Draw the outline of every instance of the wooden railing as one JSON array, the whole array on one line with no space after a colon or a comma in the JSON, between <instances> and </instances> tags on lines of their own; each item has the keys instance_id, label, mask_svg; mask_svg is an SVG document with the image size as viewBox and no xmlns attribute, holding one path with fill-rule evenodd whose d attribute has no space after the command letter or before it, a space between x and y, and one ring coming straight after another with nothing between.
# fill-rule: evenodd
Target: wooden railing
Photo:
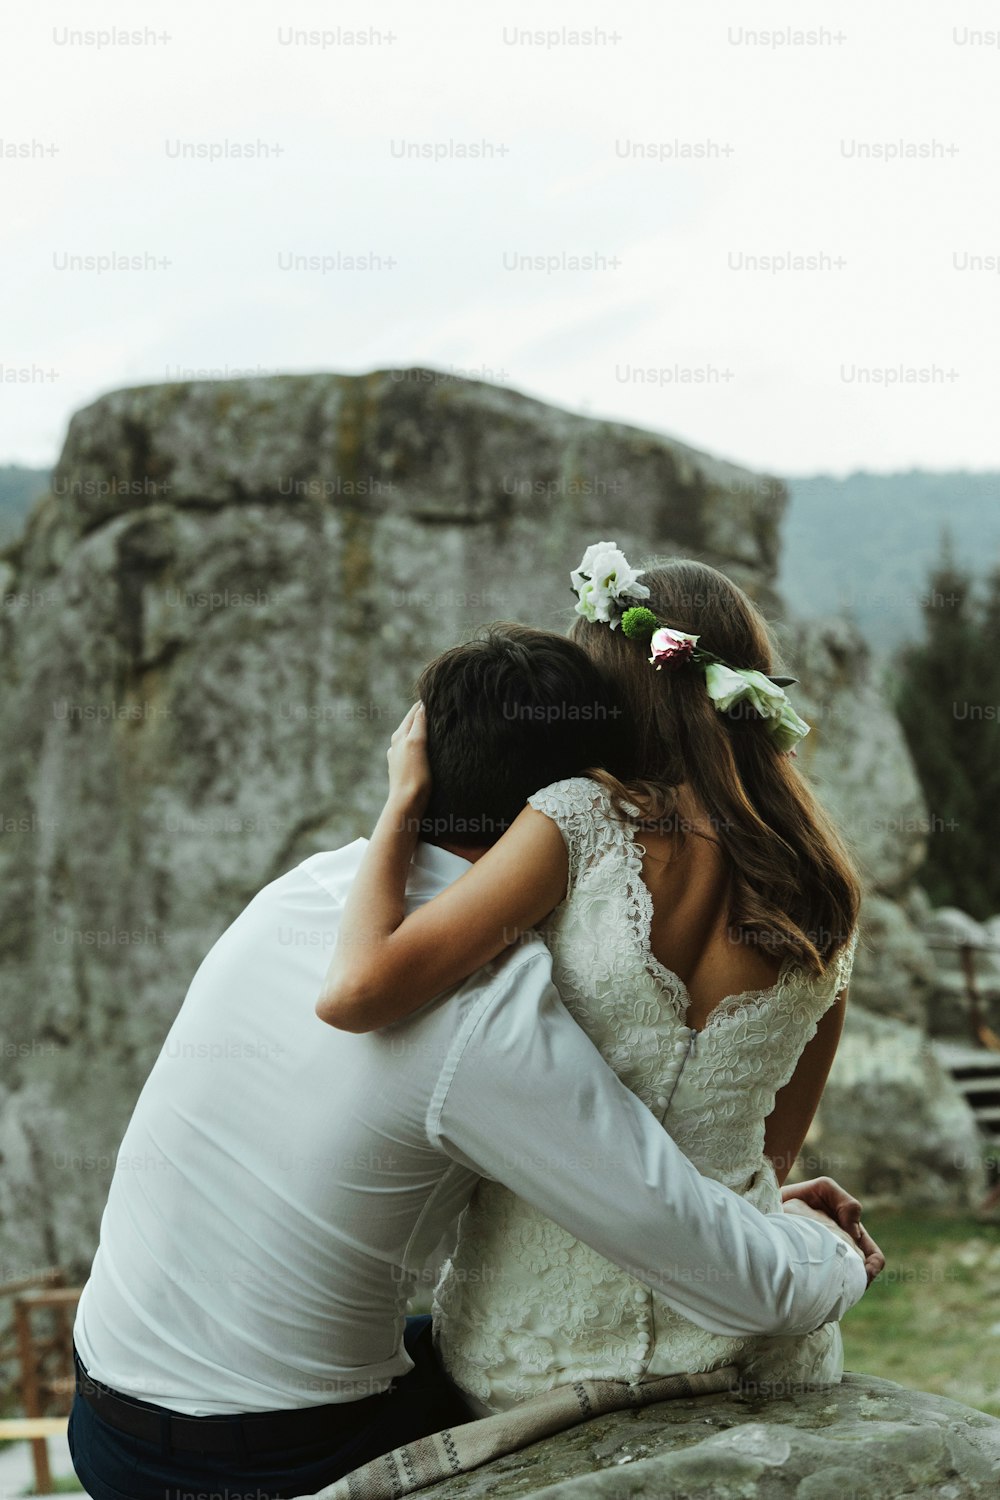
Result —
<instances>
[{"instance_id":1,"label":"wooden railing","mask_svg":"<svg viewBox=\"0 0 1000 1500\"><path fill-rule=\"evenodd\" d=\"M80 1289L64 1286L65 1276L60 1268L54 1267L0 1285L0 1300L11 1300L12 1330L0 1343L0 1361L16 1356L20 1372L16 1380L23 1417L0 1420L0 1438L29 1440L32 1445L36 1492L43 1495L53 1488L46 1440L65 1431L75 1386L72 1356L72 1312L80 1298ZM38 1326L39 1314L49 1326Z\"/></svg>"}]
</instances>

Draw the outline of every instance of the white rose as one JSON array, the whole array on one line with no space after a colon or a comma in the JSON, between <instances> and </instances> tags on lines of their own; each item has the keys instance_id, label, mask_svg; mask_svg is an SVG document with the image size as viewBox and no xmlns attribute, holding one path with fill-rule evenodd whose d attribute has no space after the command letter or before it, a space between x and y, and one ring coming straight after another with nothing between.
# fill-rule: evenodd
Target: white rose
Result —
<instances>
[{"instance_id":1,"label":"white rose","mask_svg":"<svg viewBox=\"0 0 1000 1500\"><path fill-rule=\"evenodd\" d=\"M648 598L650 589L638 581L639 573L630 567L624 555L613 541L594 543L587 549L578 568L571 573L571 584L578 597L576 611L592 622L607 623L616 628L626 600L632 601Z\"/></svg>"}]
</instances>

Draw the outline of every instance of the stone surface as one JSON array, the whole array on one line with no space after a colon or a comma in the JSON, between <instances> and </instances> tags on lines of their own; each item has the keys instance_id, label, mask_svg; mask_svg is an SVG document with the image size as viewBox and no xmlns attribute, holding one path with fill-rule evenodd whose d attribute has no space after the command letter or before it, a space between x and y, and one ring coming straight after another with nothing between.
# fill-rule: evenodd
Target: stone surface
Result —
<instances>
[{"instance_id":1,"label":"stone surface","mask_svg":"<svg viewBox=\"0 0 1000 1500\"><path fill-rule=\"evenodd\" d=\"M829 1174L848 1185L863 1183L866 1199L934 1209L978 1206L986 1189L983 1143L970 1109L948 1073L939 1065L928 1039L917 1027L849 1005L844 1030L815 1122L805 1143L806 1175Z\"/></svg>"},{"instance_id":2,"label":"stone surface","mask_svg":"<svg viewBox=\"0 0 1000 1500\"><path fill-rule=\"evenodd\" d=\"M936 976L934 961L922 931L909 917L901 904L873 891L864 900L861 915L859 949L850 990L851 1004L865 1010L914 1025L922 1031L927 1028L928 1010Z\"/></svg>"},{"instance_id":3,"label":"stone surface","mask_svg":"<svg viewBox=\"0 0 1000 1500\"><path fill-rule=\"evenodd\" d=\"M929 823L925 802L897 720L889 710L886 691L861 633L847 621L792 623L780 631L788 658L801 681L791 691L797 707L813 729L799 747L799 762L834 818L864 875L866 888L846 1026L801 1166L809 1174L827 1172L872 1197L938 1207L965 1207L979 1202L984 1190L982 1143L967 1103L925 1045L928 1022L939 1014L938 956L930 946L926 897L912 884L925 854Z\"/></svg>"},{"instance_id":4,"label":"stone surface","mask_svg":"<svg viewBox=\"0 0 1000 1500\"><path fill-rule=\"evenodd\" d=\"M788 500L784 486L650 432L570 414L498 386L448 378L420 369L379 372L368 376L313 375L130 388L105 397L73 418L53 482L52 527L35 527L35 542L55 561L63 559L75 540L115 517L142 512L158 500L203 510L257 505L302 511L312 518L329 509L361 513L380 525L392 521L452 529L486 524L500 529L490 540L509 542L518 518L554 523L557 533L551 548L540 534L531 535L530 555L559 551L565 536L614 518L620 541L638 552L650 544L704 555L772 581L777 567L778 523ZM566 601L565 581L560 575L558 606Z\"/></svg>"},{"instance_id":5,"label":"stone surface","mask_svg":"<svg viewBox=\"0 0 1000 1500\"><path fill-rule=\"evenodd\" d=\"M779 632L800 683L791 691L794 703L813 730L799 746L800 762L832 814L873 890L895 897L904 893L925 857L929 820L925 803L899 723L890 707L879 672L858 629L846 621L795 622Z\"/></svg>"},{"instance_id":6,"label":"stone surface","mask_svg":"<svg viewBox=\"0 0 1000 1500\"><path fill-rule=\"evenodd\" d=\"M111 1172L132 1169L114 1154L133 1102L203 953L256 890L300 859L368 831L384 791L384 749L425 659L489 619L516 618L562 630L572 617L567 572L588 542L611 535L637 563L649 551L696 553L736 576L773 615L783 486L659 436L570 414L496 387L402 369L365 376L320 375L155 386L111 393L73 418L52 486L2 566L0 627L0 1039L4 1060L0 1155L0 1257L12 1276L60 1260L82 1275L90 1260ZM834 626L799 633L788 654L802 682L795 702L815 723L802 762L857 839L873 888L886 897L903 891L920 858L920 834L872 826L883 808L919 813L919 797L898 729L855 638ZM882 926L913 966L910 934L888 915ZM906 1013L899 985L890 1006Z\"/></svg>"},{"instance_id":7,"label":"stone surface","mask_svg":"<svg viewBox=\"0 0 1000 1500\"><path fill-rule=\"evenodd\" d=\"M420 1492L422 1500L510 1500L530 1496L535 1500L688 1500L898 1500L965 1500L996 1496L1000 1487L1000 1421L954 1402L871 1377L848 1374L840 1386L767 1397L735 1393L669 1402L604 1416Z\"/></svg>"}]
</instances>

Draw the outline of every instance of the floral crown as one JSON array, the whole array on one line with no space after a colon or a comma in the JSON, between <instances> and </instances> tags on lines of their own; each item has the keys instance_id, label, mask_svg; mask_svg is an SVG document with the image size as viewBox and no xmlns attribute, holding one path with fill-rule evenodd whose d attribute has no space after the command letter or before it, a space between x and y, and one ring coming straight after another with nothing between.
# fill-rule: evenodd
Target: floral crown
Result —
<instances>
[{"instance_id":1,"label":"floral crown","mask_svg":"<svg viewBox=\"0 0 1000 1500\"><path fill-rule=\"evenodd\" d=\"M598 542L587 549L578 568L571 572L571 586L579 599L575 611L593 623L606 623L613 630L621 624L623 634L633 639L650 641L649 663L656 669L674 669L690 661L704 668L708 694L719 712L725 712L744 701L765 721L769 734L782 752L790 753L811 728L794 711L783 689L797 680L789 677L770 677L754 669L733 669L699 644L700 637L664 626L652 611L641 603L650 593L614 542Z\"/></svg>"}]
</instances>

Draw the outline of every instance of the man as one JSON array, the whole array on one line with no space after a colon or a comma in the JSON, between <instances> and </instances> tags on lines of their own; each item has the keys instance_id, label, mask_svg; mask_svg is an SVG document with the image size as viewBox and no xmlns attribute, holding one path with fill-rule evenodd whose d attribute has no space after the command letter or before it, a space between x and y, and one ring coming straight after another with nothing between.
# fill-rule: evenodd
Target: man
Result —
<instances>
[{"instance_id":1,"label":"man","mask_svg":"<svg viewBox=\"0 0 1000 1500\"><path fill-rule=\"evenodd\" d=\"M316 1018L315 1007L363 840L313 857L262 890L213 947L196 974L127 1129L121 1153L140 1169L116 1174L75 1329L80 1379L69 1432L75 1467L94 1500L168 1500L189 1491L228 1500L308 1494L392 1447L467 1418L434 1361L427 1318L406 1321L407 1299L421 1268L484 1174L502 1181L582 1239L653 1285L701 1325L721 1333L804 1332L841 1315L866 1289L861 1251L845 1233L791 1216L764 1216L719 1184L700 1177L646 1108L625 1088L563 1007L551 982L549 952L533 936L404 1022L364 1036L335 1031ZM606 760L619 727L613 694L590 659L568 639L506 626L441 658L430 670L459 675L478 711L479 790L455 792L463 817L448 817L447 755L436 766L437 843L419 843L408 883L408 902L426 901L469 866L456 847L473 856L497 837L533 789ZM562 706L559 715L508 714L509 703ZM439 743L468 730L460 716L434 728Z\"/></svg>"}]
</instances>

